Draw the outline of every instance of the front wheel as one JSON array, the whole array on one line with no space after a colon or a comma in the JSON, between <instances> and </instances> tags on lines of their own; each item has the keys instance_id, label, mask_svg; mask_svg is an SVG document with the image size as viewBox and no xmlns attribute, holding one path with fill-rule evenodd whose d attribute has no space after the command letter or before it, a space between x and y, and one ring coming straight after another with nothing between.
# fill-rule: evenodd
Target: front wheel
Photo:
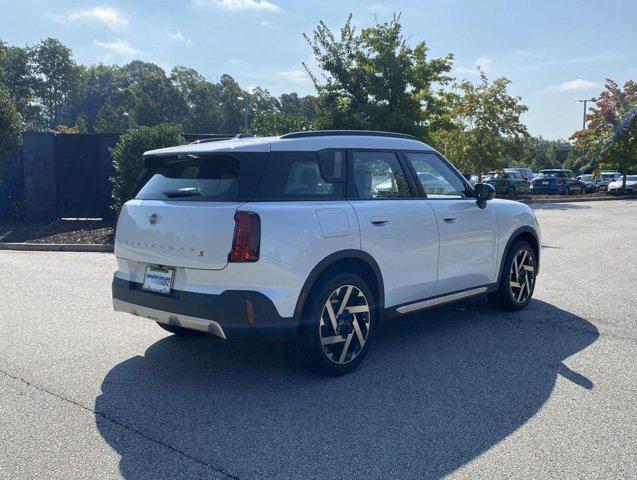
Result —
<instances>
[{"instance_id":1,"label":"front wheel","mask_svg":"<svg viewBox=\"0 0 637 480\"><path fill-rule=\"evenodd\" d=\"M297 337L297 351L302 362L309 368L317 372L336 376L348 373L357 367L368 350L375 331L376 319L375 300L366 282L353 273L337 274L311 294L308 305L302 316L302 324Z\"/></svg>"},{"instance_id":2,"label":"front wheel","mask_svg":"<svg viewBox=\"0 0 637 480\"><path fill-rule=\"evenodd\" d=\"M530 301L534 291L536 276L537 262L535 253L533 249L527 242L519 241L512 246L505 260L503 271L497 290L489 294L488 298L490 302L494 307L511 311L520 310L526 307Z\"/></svg>"}]
</instances>

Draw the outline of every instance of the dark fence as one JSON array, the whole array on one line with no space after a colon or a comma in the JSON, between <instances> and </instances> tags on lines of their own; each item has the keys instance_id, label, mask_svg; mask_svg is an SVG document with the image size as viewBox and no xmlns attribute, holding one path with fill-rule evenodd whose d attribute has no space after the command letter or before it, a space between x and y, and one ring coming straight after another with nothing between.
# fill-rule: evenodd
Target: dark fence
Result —
<instances>
[{"instance_id":1,"label":"dark fence","mask_svg":"<svg viewBox=\"0 0 637 480\"><path fill-rule=\"evenodd\" d=\"M28 132L23 135L22 150L11 155L4 161L5 166L0 175L0 217L7 218L23 216L29 220L52 220L60 218L111 218L113 213L110 208L112 187L109 179L113 174L112 160L110 150L118 141L120 134L60 134L53 132ZM185 134L186 140L190 142L200 139L220 136L209 134Z\"/></svg>"}]
</instances>

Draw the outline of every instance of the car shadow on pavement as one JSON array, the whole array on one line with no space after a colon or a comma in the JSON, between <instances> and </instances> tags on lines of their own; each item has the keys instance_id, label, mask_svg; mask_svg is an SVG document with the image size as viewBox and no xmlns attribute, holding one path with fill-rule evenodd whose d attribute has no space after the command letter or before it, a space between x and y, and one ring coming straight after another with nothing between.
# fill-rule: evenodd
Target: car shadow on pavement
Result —
<instances>
[{"instance_id":1,"label":"car shadow on pavement","mask_svg":"<svg viewBox=\"0 0 637 480\"><path fill-rule=\"evenodd\" d=\"M283 344L223 342L212 338L182 338L168 336L150 346L143 356L135 356L115 366L104 379L95 407L97 428L109 445L121 455L120 470L126 479L153 478L440 478L472 460L528 422L549 398L559 374L585 389L595 388L584 372L573 372L562 362L592 344L600 334L589 321L536 299L523 312L505 313L492 310L483 298L426 311L418 315L381 325L367 358L354 373L336 379L303 371Z\"/></svg>"}]
</instances>

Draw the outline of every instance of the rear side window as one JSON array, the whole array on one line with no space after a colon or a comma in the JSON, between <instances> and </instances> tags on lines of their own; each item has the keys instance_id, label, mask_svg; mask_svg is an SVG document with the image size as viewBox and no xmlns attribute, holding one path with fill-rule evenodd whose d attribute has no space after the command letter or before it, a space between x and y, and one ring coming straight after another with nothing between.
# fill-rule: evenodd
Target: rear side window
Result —
<instances>
[{"instance_id":1,"label":"rear side window","mask_svg":"<svg viewBox=\"0 0 637 480\"><path fill-rule=\"evenodd\" d=\"M266 160L267 154L254 153L228 154L187 155L145 158L146 169L144 173L145 182L135 198L148 200L203 201L230 202L250 199Z\"/></svg>"},{"instance_id":2,"label":"rear side window","mask_svg":"<svg viewBox=\"0 0 637 480\"><path fill-rule=\"evenodd\" d=\"M255 195L255 200L313 200L338 199L343 197L343 184L345 162L344 152L337 150L327 150L319 152L271 152L270 156Z\"/></svg>"},{"instance_id":3,"label":"rear side window","mask_svg":"<svg viewBox=\"0 0 637 480\"><path fill-rule=\"evenodd\" d=\"M463 198L470 197L471 194L462 180L443 160L434 153L406 152L406 156L413 166L428 198L432 199L437 198ZM501 177L495 172L491 172L485 179L492 180Z\"/></svg>"},{"instance_id":4,"label":"rear side window","mask_svg":"<svg viewBox=\"0 0 637 480\"><path fill-rule=\"evenodd\" d=\"M383 151L358 151L352 153L354 182L359 199L385 199L408 198L411 194L402 169L395 153Z\"/></svg>"}]
</instances>

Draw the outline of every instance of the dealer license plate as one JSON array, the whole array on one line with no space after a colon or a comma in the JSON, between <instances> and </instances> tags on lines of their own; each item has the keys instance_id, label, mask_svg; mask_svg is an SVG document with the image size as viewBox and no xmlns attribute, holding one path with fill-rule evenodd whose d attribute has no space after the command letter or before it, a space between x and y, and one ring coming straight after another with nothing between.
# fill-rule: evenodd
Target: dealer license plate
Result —
<instances>
[{"instance_id":1,"label":"dealer license plate","mask_svg":"<svg viewBox=\"0 0 637 480\"><path fill-rule=\"evenodd\" d=\"M143 284L143 289L153 292L163 294L170 294L173 283L175 270L173 268L169 268L157 266L147 266Z\"/></svg>"}]
</instances>

